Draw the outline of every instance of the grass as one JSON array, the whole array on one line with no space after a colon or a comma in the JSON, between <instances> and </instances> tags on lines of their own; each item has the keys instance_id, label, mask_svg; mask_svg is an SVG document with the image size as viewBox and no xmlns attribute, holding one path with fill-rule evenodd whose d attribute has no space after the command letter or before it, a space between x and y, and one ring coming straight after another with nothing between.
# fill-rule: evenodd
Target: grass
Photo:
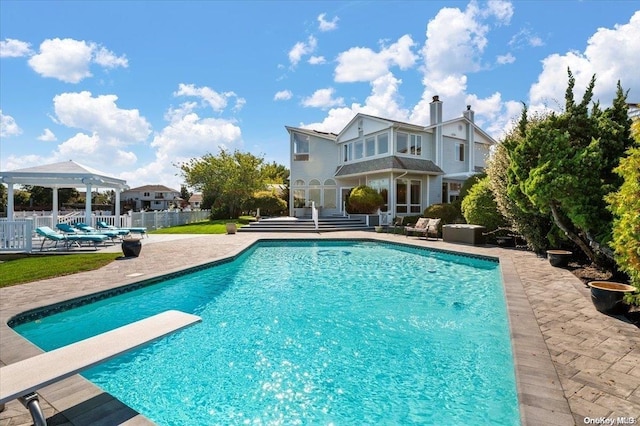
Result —
<instances>
[{"instance_id":1,"label":"grass","mask_svg":"<svg viewBox=\"0 0 640 426\"><path fill-rule=\"evenodd\" d=\"M148 232L151 234L226 234L226 223L236 223L238 227L248 224L250 222L255 220L255 218L251 216L242 216L237 219L224 219L212 220L183 225L172 227L164 228Z\"/></svg>"},{"instance_id":2,"label":"grass","mask_svg":"<svg viewBox=\"0 0 640 426\"><path fill-rule=\"evenodd\" d=\"M33 255L24 254L16 255L6 255L0 256L0 288L45 279L68 275L100 268L110 263L123 255L120 253L93 253L89 254L65 254L45 255L41 254Z\"/></svg>"}]
</instances>

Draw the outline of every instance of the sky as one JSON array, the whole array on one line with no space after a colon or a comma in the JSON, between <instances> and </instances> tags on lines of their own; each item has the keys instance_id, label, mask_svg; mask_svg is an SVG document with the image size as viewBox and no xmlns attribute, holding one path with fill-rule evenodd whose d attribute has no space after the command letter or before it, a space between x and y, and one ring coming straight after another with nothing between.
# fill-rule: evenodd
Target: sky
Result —
<instances>
[{"instance_id":1,"label":"sky","mask_svg":"<svg viewBox=\"0 0 640 426\"><path fill-rule=\"evenodd\" d=\"M160 184L178 190L184 181L178 164L226 149L243 151L289 167L289 138L285 125L338 133L358 112L428 126L430 100L437 94L443 102L444 120L456 118L470 105L481 128L499 140L519 116L524 102L531 111L562 110L569 67L576 78L575 97L580 100L591 77L597 75L594 96L604 108L612 103L618 81L628 93L628 102L640 102L640 1L230 1L52 1L0 0L0 170L7 171L71 160L127 181L129 187Z\"/></svg>"}]
</instances>

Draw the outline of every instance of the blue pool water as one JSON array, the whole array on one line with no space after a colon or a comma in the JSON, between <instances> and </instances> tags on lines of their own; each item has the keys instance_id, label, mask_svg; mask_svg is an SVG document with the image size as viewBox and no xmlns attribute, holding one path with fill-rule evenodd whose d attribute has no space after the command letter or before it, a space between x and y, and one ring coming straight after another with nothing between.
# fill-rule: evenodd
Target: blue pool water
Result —
<instances>
[{"instance_id":1,"label":"blue pool water","mask_svg":"<svg viewBox=\"0 0 640 426\"><path fill-rule=\"evenodd\" d=\"M85 377L160 425L268 424L467 424L520 425L508 324L499 267L496 262L396 245L367 242L328 241L262 242L243 253L238 259L16 326L17 332L47 351L172 308L201 315L203 322L84 373Z\"/></svg>"}]
</instances>

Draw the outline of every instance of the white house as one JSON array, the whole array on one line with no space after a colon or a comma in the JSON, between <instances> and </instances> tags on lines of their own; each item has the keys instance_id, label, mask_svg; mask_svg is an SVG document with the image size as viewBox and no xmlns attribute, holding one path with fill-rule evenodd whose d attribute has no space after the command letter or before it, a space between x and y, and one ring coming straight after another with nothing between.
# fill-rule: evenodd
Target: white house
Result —
<instances>
[{"instance_id":1,"label":"white house","mask_svg":"<svg viewBox=\"0 0 640 426\"><path fill-rule=\"evenodd\" d=\"M162 185L146 185L139 187L130 189L122 192L121 198L125 205L131 205L135 211L148 210L167 210L172 207L176 206L176 201L180 206L180 192Z\"/></svg>"},{"instance_id":2,"label":"white house","mask_svg":"<svg viewBox=\"0 0 640 426\"><path fill-rule=\"evenodd\" d=\"M386 204L381 210L386 214L388 220L394 217L408 215L419 215L431 204L456 200L462 184L468 177L484 170L491 146L497 142L474 123L474 114L469 105L460 118L442 121L442 101L435 95L430 105L430 123L427 127L358 113L340 133L336 134L285 126L290 136L291 165L290 216L301 216L307 213L312 201L320 208L320 215L343 214L346 197L352 188L361 185L367 185L376 189L382 194Z\"/></svg>"}]
</instances>

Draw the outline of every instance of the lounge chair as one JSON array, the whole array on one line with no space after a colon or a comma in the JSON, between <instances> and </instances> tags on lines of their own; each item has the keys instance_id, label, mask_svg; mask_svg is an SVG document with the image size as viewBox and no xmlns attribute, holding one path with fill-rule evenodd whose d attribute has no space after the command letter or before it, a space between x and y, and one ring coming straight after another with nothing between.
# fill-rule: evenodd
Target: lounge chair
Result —
<instances>
[{"instance_id":1,"label":"lounge chair","mask_svg":"<svg viewBox=\"0 0 640 426\"><path fill-rule=\"evenodd\" d=\"M405 227L405 231L407 236L411 233L419 234L418 235L419 238L422 234L427 239L433 238L438 239L438 227L442 219L436 218L437 219L429 218L419 218L415 225Z\"/></svg>"},{"instance_id":2,"label":"lounge chair","mask_svg":"<svg viewBox=\"0 0 640 426\"><path fill-rule=\"evenodd\" d=\"M96 224L99 230L113 230L121 232L126 232L126 234L132 233L136 233L142 236L146 235L147 229L146 227L136 227L120 228L110 225L103 221L97 221Z\"/></svg>"},{"instance_id":3,"label":"lounge chair","mask_svg":"<svg viewBox=\"0 0 640 426\"><path fill-rule=\"evenodd\" d=\"M75 228L87 234L92 235L99 235L106 235L113 243L117 239L122 237L119 232L111 230L101 230L99 231L95 228L85 223L80 222L72 224Z\"/></svg>"},{"instance_id":4,"label":"lounge chair","mask_svg":"<svg viewBox=\"0 0 640 426\"><path fill-rule=\"evenodd\" d=\"M58 223L57 225L56 223L56 228L60 231L65 234L70 235L78 234L79 232L78 230L67 223Z\"/></svg>"},{"instance_id":5,"label":"lounge chair","mask_svg":"<svg viewBox=\"0 0 640 426\"><path fill-rule=\"evenodd\" d=\"M95 249L97 250L97 243L104 243L109 237L103 235L95 234L91 235L87 234L69 234L59 233L46 226L36 228L36 234L44 238L43 239L40 249L42 251L46 242L49 241L55 243L54 248L57 248L59 242L63 242L64 248L68 250L74 245L80 246L84 242L93 244Z\"/></svg>"}]
</instances>

